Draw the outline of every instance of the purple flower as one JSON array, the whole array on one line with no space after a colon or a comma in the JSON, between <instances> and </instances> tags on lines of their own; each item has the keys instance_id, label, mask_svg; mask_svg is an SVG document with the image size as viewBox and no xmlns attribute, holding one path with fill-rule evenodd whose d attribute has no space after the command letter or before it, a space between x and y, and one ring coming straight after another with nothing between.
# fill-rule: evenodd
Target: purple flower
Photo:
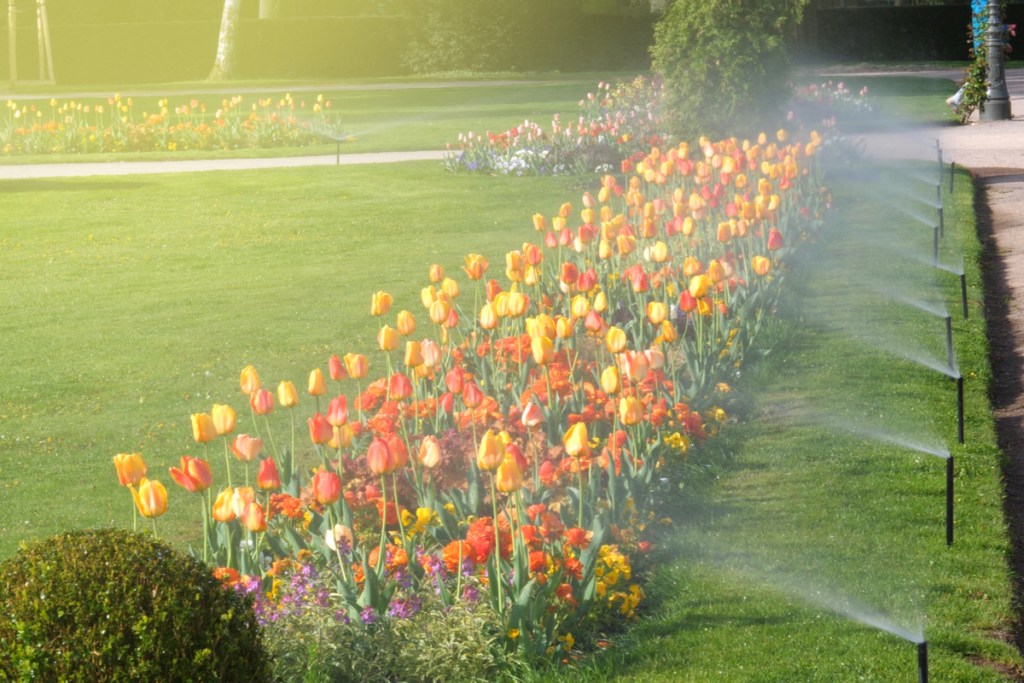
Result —
<instances>
[{"instance_id":1,"label":"purple flower","mask_svg":"<svg viewBox=\"0 0 1024 683\"><path fill-rule=\"evenodd\" d=\"M363 624L368 626L376 622L377 616L372 606L366 606L360 613L360 618Z\"/></svg>"}]
</instances>

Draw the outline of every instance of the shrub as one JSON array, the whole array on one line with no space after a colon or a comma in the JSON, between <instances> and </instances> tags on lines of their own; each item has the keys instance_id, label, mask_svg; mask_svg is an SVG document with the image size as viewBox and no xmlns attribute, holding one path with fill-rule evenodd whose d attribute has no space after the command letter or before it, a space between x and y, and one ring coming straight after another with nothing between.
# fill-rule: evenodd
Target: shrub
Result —
<instances>
[{"instance_id":1,"label":"shrub","mask_svg":"<svg viewBox=\"0 0 1024 683\"><path fill-rule=\"evenodd\" d=\"M0 680L122 681L127 680L269 681L269 662L261 642L261 634L249 600L223 587L206 566L153 539L126 531L110 529L69 532L29 545L0 566L0 641L7 648L0 658Z\"/></svg>"},{"instance_id":2,"label":"shrub","mask_svg":"<svg viewBox=\"0 0 1024 683\"><path fill-rule=\"evenodd\" d=\"M656 26L652 53L654 69L663 77L670 130L692 140L700 135L715 136L752 134L770 123L773 128L782 106L789 99L787 42L799 21L804 0L677 0Z\"/></svg>"}]
</instances>

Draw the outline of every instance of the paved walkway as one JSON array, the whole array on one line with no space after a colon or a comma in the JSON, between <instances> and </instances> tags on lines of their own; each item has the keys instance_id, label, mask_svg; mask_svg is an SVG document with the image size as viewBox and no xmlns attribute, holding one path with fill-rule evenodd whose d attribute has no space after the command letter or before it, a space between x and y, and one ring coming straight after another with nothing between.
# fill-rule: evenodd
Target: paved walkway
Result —
<instances>
[{"instance_id":1,"label":"paved walkway","mask_svg":"<svg viewBox=\"0 0 1024 683\"><path fill-rule=\"evenodd\" d=\"M124 162L11 165L0 165L0 179L22 179L95 176L114 176L169 173L280 168L327 165L348 165L378 163L388 163L423 160L441 160L444 155L444 151L418 151L414 152L389 152L270 158L250 158Z\"/></svg>"}]
</instances>

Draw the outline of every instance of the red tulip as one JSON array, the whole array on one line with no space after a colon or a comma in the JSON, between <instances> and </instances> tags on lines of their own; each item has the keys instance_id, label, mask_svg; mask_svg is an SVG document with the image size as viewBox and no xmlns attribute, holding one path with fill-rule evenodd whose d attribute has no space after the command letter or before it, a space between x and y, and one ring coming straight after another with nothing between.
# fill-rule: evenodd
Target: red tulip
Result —
<instances>
[{"instance_id":1,"label":"red tulip","mask_svg":"<svg viewBox=\"0 0 1024 683\"><path fill-rule=\"evenodd\" d=\"M275 462L273 458L266 458L261 461L257 478L257 486L263 490L274 490L281 487L281 480Z\"/></svg>"},{"instance_id":2,"label":"red tulip","mask_svg":"<svg viewBox=\"0 0 1024 683\"><path fill-rule=\"evenodd\" d=\"M273 394L269 390L263 389L259 389L250 396L250 404L255 414L260 415L268 415L273 411L275 406Z\"/></svg>"},{"instance_id":3,"label":"red tulip","mask_svg":"<svg viewBox=\"0 0 1024 683\"><path fill-rule=\"evenodd\" d=\"M316 472L309 483L316 501L322 505L330 505L337 501L341 495L341 479L336 473L320 469Z\"/></svg>"},{"instance_id":4,"label":"red tulip","mask_svg":"<svg viewBox=\"0 0 1024 683\"><path fill-rule=\"evenodd\" d=\"M203 460L185 455L180 458L181 468L172 467L168 469L175 482L190 492L200 492L206 490L212 484L212 473L209 463Z\"/></svg>"},{"instance_id":5,"label":"red tulip","mask_svg":"<svg viewBox=\"0 0 1024 683\"><path fill-rule=\"evenodd\" d=\"M323 414L318 412L307 420L308 424L310 436L313 443L319 445L325 444L329 442L333 435L333 426Z\"/></svg>"}]
</instances>

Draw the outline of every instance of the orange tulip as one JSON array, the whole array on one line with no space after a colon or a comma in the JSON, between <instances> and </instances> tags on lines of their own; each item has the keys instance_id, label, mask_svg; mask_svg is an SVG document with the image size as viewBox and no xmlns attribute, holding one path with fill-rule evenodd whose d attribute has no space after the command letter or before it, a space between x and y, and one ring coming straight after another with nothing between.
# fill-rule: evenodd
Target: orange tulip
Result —
<instances>
[{"instance_id":1,"label":"orange tulip","mask_svg":"<svg viewBox=\"0 0 1024 683\"><path fill-rule=\"evenodd\" d=\"M498 318L494 306L489 301L481 307L479 315L479 321L481 328L488 330L492 330L496 328L498 323Z\"/></svg>"},{"instance_id":2,"label":"orange tulip","mask_svg":"<svg viewBox=\"0 0 1024 683\"><path fill-rule=\"evenodd\" d=\"M327 390L325 378L320 368L316 368L310 372L307 391L310 396L321 396L326 394Z\"/></svg>"},{"instance_id":3,"label":"orange tulip","mask_svg":"<svg viewBox=\"0 0 1024 683\"><path fill-rule=\"evenodd\" d=\"M639 424L643 419L643 406L639 400L634 396L628 396L620 399L618 408L619 418L621 423L627 426L631 426Z\"/></svg>"},{"instance_id":4,"label":"orange tulip","mask_svg":"<svg viewBox=\"0 0 1024 683\"><path fill-rule=\"evenodd\" d=\"M260 463L257 479L257 486L263 490L274 490L281 487L281 483L280 476L273 458L265 458Z\"/></svg>"},{"instance_id":5,"label":"orange tulip","mask_svg":"<svg viewBox=\"0 0 1024 683\"><path fill-rule=\"evenodd\" d=\"M486 258L478 254L472 253L465 257L465 264L464 269L468 277L472 280L480 280L489 267L489 263Z\"/></svg>"},{"instance_id":6,"label":"orange tulip","mask_svg":"<svg viewBox=\"0 0 1024 683\"><path fill-rule=\"evenodd\" d=\"M323 445L330 441L333 435L333 426L322 413L317 412L307 420L311 441L317 445Z\"/></svg>"},{"instance_id":7,"label":"orange tulip","mask_svg":"<svg viewBox=\"0 0 1024 683\"><path fill-rule=\"evenodd\" d=\"M191 414L191 420L194 440L199 443L205 443L213 440L217 435L217 430L212 417L207 413Z\"/></svg>"},{"instance_id":8,"label":"orange tulip","mask_svg":"<svg viewBox=\"0 0 1024 683\"><path fill-rule=\"evenodd\" d=\"M375 437L368 446L366 456L368 469L375 475L382 476L395 470L389 447L387 442L379 437Z\"/></svg>"},{"instance_id":9,"label":"orange tulip","mask_svg":"<svg viewBox=\"0 0 1024 683\"><path fill-rule=\"evenodd\" d=\"M346 424L348 420L347 397L343 395L334 398L329 405L328 411L326 417L329 423L336 428Z\"/></svg>"},{"instance_id":10,"label":"orange tulip","mask_svg":"<svg viewBox=\"0 0 1024 683\"><path fill-rule=\"evenodd\" d=\"M440 365L443 355L443 351L438 343L431 339L425 339L419 343L424 365L430 368L436 368Z\"/></svg>"},{"instance_id":11,"label":"orange tulip","mask_svg":"<svg viewBox=\"0 0 1024 683\"><path fill-rule=\"evenodd\" d=\"M406 344L404 362L407 367L415 368L423 364L424 360L420 342L414 341L408 341Z\"/></svg>"},{"instance_id":12,"label":"orange tulip","mask_svg":"<svg viewBox=\"0 0 1024 683\"><path fill-rule=\"evenodd\" d=\"M277 402L284 407L289 408L293 408L298 405L299 400L297 391L294 385L291 381L285 380L279 383L277 390Z\"/></svg>"},{"instance_id":13,"label":"orange tulip","mask_svg":"<svg viewBox=\"0 0 1024 683\"><path fill-rule=\"evenodd\" d=\"M751 265L755 274L762 277L767 275L771 272L772 264L770 259L764 256L757 255L751 258Z\"/></svg>"},{"instance_id":14,"label":"orange tulip","mask_svg":"<svg viewBox=\"0 0 1024 683\"><path fill-rule=\"evenodd\" d=\"M514 456L510 453L506 453L497 469L495 477L495 487L500 491L504 493L509 493L514 492L522 488L523 478L522 471Z\"/></svg>"},{"instance_id":15,"label":"orange tulip","mask_svg":"<svg viewBox=\"0 0 1024 683\"><path fill-rule=\"evenodd\" d=\"M413 334L416 328L416 323L415 318L412 313L406 310L403 310L398 313L396 320L396 326L398 331L401 336L407 336Z\"/></svg>"},{"instance_id":16,"label":"orange tulip","mask_svg":"<svg viewBox=\"0 0 1024 683\"><path fill-rule=\"evenodd\" d=\"M444 271L443 267L439 264L432 264L429 268L429 279L432 283L436 283L441 282L444 278Z\"/></svg>"},{"instance_id":17,"label":"orange tulip","mask_svg":"<svg viewBox=\"0 0 1024 683\"><path fill-rule=\"evenodd\" d=\"M146 477L146 465L140 453L132 453L126 454L122 453L114 456L113 460L118 476L120 484L124 486L131 486L138 485L141 480Z\"/></svg>"},{"instance_id":18,"label":"orange tulip","mask_svg":"<svg viewBox=\"0 0 1024 683\"><path fill-rule=\"evenodd\" d=\"M261 388L261 383L260 378L254 366L248 365L241 371L240 378L240 388L242 392L247 395L251 395L255 391Z\"/></svg>"},{"instance_id":19,"label":"orange tulip","mask_svg":"<svg viewBox=\"0 0 1024 683\"><path fill-rule=\"evenodd\" d=\"M212 515L215 520L219 522L229 522L235 519L235 514L232 508L231 503L234 494L234 490L229 487L220 492L213 505Z\"/></svg>"},{"instance_id":20,"label":"orange tulip","mask_svg":"<svg viewBox=\"0 0 1024 683\"><path fill-rule=\"evenodd\" d=\"M347 375L347 374L341 359L336 353L329 358L329 373L332 380L337 381L343 380Z\"/></svg>"},{"instance_id":21,"label":"orange tulip","mask_svg":"<svg viewBox=\"0 0 1024 683\"><path fill-rule=\"evenodd\" d=\"M383 291L379 291L372 294L371 307L371 315L376 316L385 315L390 309L393 302L393 297L388 293Z\"/></svg>"},{"instance_id":22,"label":"orange tulip","mask_svg":"<svg viewBox=\"0 0 1024 683\"><path fill-rule=\"evenodd\" d=\"M268 415L274 410L274 398L270 391L264 389L260 389L250 395L250 404L255 414L260 415Z\"/></svg>"},{"instance_id":23,"label":"orange tulip","mask_svg":"<svg viewBox=\"0 0 1024 683\"><path fill-rule=\"evenodd\" d=\"M159 481L142 478L139 483L138 489L132 486L131 490L138 510L144 517L153 518L163 515L167 508L167 493L165 488Z\"/></svg>"},{"instance_id":24,"label":"orange tulip","mask_svg":"<svg viewBox=\"0 0 1024 683\"><path fill-rule=\"evenodd\" d=\"M266 531L267 527L265 515L262 506L256 502L250 502L244 509L241 518L242 523L249 532L254 533L260 533Z\"/></svg>"},{"instance_id":25,"label":"orange tulip","mask_svg":"<svg viewBox=\"0 0 1024 683\"><path fill-rule=\"evenodd\" d=\"M368 358L362 354L347 353L343 358L346 369L350 377L354 379L362 379L368 372Z\"/></svg>"},{"instance_id":26,"label":"orange tulip","mask_svg":"<svg viewBox=\"0 0 1024 683\"><path fill-rule=\"evenodd\" d=\"M251 462L257 458L262 450L263 444L261 439L247 434L238 434L233 440L231 444L231 449L236 458L243 462Z\"/></svg>"},{"instance_id":27,"label":"orange tulip","mask_svg":"<svg viewBox=\"0 0 1024 683\"><path fill-rule=\"evenodd\" d=\"M664 302L656 301L650 301L647 306L646 312L648 320L654 325L659 325L667 318L668 312L667 307Z\"/></svg>"},{"instance_id":28,"label":"orange tulip","mask_svg":"<svg viewBox=\"0 0 1024 683\"><path fill-rule=\"evenodd\" d=\"M249 486L241 486L235 488L231 497L230 504L233 515L237 518L242 518L246 507L251 503L255 502L255 492L253 488Z\"/></svg>"},{"instance_id":29,"label":"orange tulip","mask_svg":"<svg viewBox=\"0 0 1024 683\"><path fill-rule=\"evenodd\" d=\"M168 469L175 482L190 492L200 492L206 490L212 484L212 473L209 463L203 460L185 455L180 458L181 468L172 467Z\"/></svg>"},{"instance_id":30,"label":"orange tulip","mask_svg":"<svg viewBox=\"0 0 1024 683\"><path fill-rule=\"evenodd\" d=\"M335 473L321 469L317 471L309 483L316 501L322 505L330 505L337 501L341 495L341 481L339 476Z\"/></svg>"}]
</instances>

